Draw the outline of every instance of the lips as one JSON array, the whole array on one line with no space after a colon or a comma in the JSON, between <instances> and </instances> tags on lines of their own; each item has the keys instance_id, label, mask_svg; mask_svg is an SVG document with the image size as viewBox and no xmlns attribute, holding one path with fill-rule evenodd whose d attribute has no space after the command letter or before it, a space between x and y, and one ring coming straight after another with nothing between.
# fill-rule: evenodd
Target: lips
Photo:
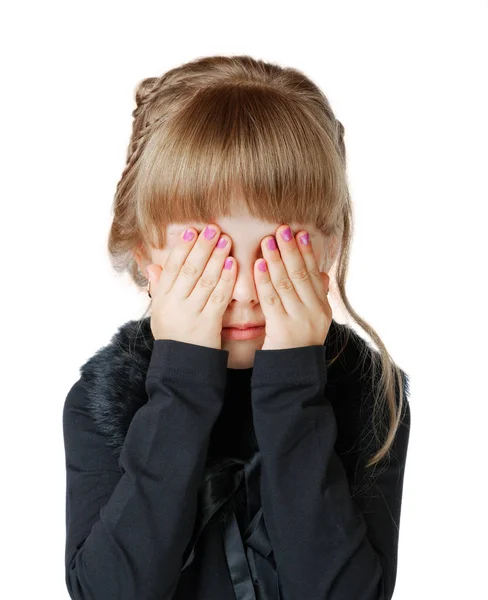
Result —
<instances>
[{"instance_id":1,"label":"lips","mask_svg":"<svg viewBox=\"0 0 488 600\"><path fill-rule=\"evenodd\" d=\"M254 327L264 327L265 323L245 323L243 324L227 325L222 328L246 329Z\"/></svg>"}]
</instances>

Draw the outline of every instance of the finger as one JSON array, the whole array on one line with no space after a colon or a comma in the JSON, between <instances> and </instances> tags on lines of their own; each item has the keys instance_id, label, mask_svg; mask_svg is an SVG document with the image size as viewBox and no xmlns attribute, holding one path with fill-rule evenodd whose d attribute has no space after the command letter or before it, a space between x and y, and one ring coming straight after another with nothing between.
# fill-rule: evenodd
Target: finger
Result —
<instances>
[{"instance_id":1,"label":"finger","mask_svg":"<svg viewBox=\"0 0 488 600\"><path fill-rule=\"evenodd\" d=\"M222 289L221 279L225 264L227 258L231 248L231 238L223 233L215 246L201 275L188 298L193 309L202 311L212 294L214 294L213 302L219 303L221 299L216 297L216 293L221 295ZM225 273L224 278L224 283L229 280L229 273ZM216 287L220 285L218 293ZM226 263L232 265L233 261Z\"/></svg>"},{"instance_id":2,"label":"finger","mask_svg":"<svg viewBox=\"0 0 488 600\"><path fill-rule=\"evenodd\" d=\"M276 238L270 237L264 245L263 254L268 263L272 283L280 296L283 305L288 314L296 313L302 304L312 306L316 301L316 295L300 251L289 226L285 225L277 228ZM272 243L275 238L278 247L274 248Z\"/></svg>"},{"instance_id":3,"label":"finger","mask_svg":"<svg viewBox=\"0 0 488 600\"><path fill-rule=\"evenodd\" d=\"M224 265L221 270L217 285L216 285L208 298L208 300L202 311L202 314L207 315L211 318L217 314L221 316L223 315L231 299L235 283L237 269L235 259L227 256L224 260Z\"/></svg>"},{"instance_id":4,"label":"finger","mask_svg":"<svg viewBox=\"0 0 488 600\"><path fill-rule=\"evenodd\" d=\"M297 246L301 252L304 263L310 277L311 282L317 296L320 300L325 301L327 296L327 292L329 281L327 273L321 272L318 266L316 256L311 243L309 234L305 231L299 231L295 238Z\"/></svg>"},{"instance_id":5,"label":"finger","mask_svg":"<svg viewBox=\"0 0 488 600\"><path fill-rule=\"evenodd\" d=\"M266 259L259 259L254 266L254 277L261 307L264 313L266 320L271 316L270 310L271 311L276 314L285 315L287 314L283 305L282 301L271 280Z\"/></svg>"},{"instance_id":6,"label":"finger","mask_svg":"<svg viewBox=\"0 0 488 600\"><path fill-rule=\"evenodd\" d=\"M152 283L151 288L157 285L158 290L162 293L166 293L171 290L179 274L184 263L198 238L197 234L194 229L188 228L181 234L179 243L172 249L168 255L164 264L158 280Z\"/></svg>"},{"instance_id":7,"label":"finger","mask_svg":"<svg viewBox=\"0 0 488 600\"><path fill-rule=\"evenodd\" d=\"M201 232L190 251L186 257L174 282L172 289L178 298L186 299L190 295L201 276L203 272L219 238L220 230L216 225L212 224L206 226Z\"/></svg>"}]
</instances>

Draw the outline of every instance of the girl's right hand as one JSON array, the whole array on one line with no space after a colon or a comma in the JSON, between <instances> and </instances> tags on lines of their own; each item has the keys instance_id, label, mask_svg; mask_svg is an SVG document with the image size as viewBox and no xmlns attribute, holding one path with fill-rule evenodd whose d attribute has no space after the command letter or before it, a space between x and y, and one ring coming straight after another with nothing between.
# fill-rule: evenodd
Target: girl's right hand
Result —
<instances>
[{"instance_id":1,"label":"girl's right hand","mask_svg":"<svg viewBox=\"0 0 488 600\"><path fill-rule=\"evenodd\" d=\"M180 243L171 250L162 269L156 269L154 264L147 268L150 281L149 290L152 300L150 328L155 339L166 339L185 342L217 349L221 349L221 336L223 315L230 301L235 283L236 271L235 260L228 257L231 245L231 237L224 235L220 236L219 228L214 224L207 226L198 237L192 227L185 233L194 232L193 240L185 241L182 233ZM225 247L218 247L226 241Z\"/></svg>"}]
</instances>

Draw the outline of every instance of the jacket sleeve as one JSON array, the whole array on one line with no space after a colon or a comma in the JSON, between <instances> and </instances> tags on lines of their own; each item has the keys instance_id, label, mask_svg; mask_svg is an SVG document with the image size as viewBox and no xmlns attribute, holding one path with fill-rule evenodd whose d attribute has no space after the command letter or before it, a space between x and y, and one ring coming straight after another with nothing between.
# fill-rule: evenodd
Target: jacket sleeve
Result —
<instances>
[{"instance_id":1,"label":"jacket sleeve","mask_svg":"<svg viewBox=\"0 0 488 600\"><path fill-rule=\"evenodd\" d=\"M145 382L148 401L133 415L118 459L111 454L102 433L98 431L87 407L83 376L70 389L63 407L63 428L66 462L66 533L65 568L66 584L71 598L77 600L164 600L172 598L180 577L183 554L190 540L196 516L198 492L203 476L211 430L223 404L228 351L175 341L157 339L154 344Z\"/></svg>"},{"instance_id":2,"label":"jacket sleeve","mask_svg":"<svg viewBox=\"0 0 488 600\"><path fill-rule=\"evenodd\" d=\"M403 481L410 426L410 407L405 394L403 418L394 441L390 463L376 475L372 486L363 485L360 493L352 495L345 467L335 450L337 423L333 408L325 393L327 377L324 345L289 349L256 351L251 388L256 436L262 455L261 498L265 522L274 552L284 600L312 599L317 600L389 600L392 596L396 578L399 526ZM361 473L362 465L356 465L356 470ZM338 401L347 402L347 397Z\"/></svg>"}]
</instances>

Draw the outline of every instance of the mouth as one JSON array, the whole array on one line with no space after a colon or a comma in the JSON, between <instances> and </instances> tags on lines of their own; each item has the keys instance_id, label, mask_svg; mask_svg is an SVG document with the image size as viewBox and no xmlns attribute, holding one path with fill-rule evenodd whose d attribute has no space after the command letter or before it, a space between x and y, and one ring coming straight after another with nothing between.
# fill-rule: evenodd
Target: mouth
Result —
<instances>
[{"instance_id":1,"label":"mouth","mask_svg":"<svg viewBox=\"0 0 488 600\"><path fill-rule=\"evenodd\" d=\"M226 339L233 340L250 340L254 338L262 337L265 333L265 325L256 325L258 326L252 325L250 326L246 324L246 325L227 327L222 328L222 337Z\"/></svg>"},{"instance_id":2,"label":"mouth","mask_svg":"<svg viewBox=\"0 0 488 600\"><path fill-rule=\"evenodd\" d=\"M223 329L236 329L241 330L254 328L263 327L265 326L264 323L246 323L242 324L239 324L224 326Z\"/></svg>"}]
</instances>

